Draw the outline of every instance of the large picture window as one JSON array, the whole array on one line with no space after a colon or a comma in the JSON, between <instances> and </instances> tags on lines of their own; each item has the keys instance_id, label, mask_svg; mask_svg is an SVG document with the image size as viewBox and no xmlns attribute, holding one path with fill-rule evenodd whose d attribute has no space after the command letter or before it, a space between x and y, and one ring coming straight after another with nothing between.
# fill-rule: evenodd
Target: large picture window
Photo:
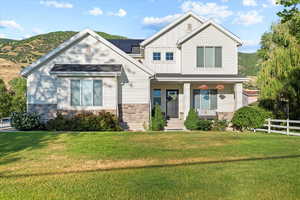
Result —
<instances>
[{"instance_id":1,"label":"large picture window","mask_svg":"<svg viewBox=\"0 0 300 200\"><path fill-rule=\"evenodd\" d=\"M208 89L210 90L194 90L194 107L195 109L204 110L217 110L217 90L213 89Z\"/></svg>"},{"instance_id":2,"label":"large picture window","mask_svg":"<svg viewBox=\"0 0 300 200\"><path fill-rule=\"evenodd\" d=\"M103 102L103 87L102 80L71 80L71 105L74 106L102 106Z\"/></svg>"},{"instance_id":3,"label":"large picture window","mask_svg":"<svg viewBox=\"0 0 300 200\"><path fill-rule=\"evenodd\" d=\"M221 68L222 66L222 47L214 47L209 46L205 47L197 47L197 67L214 68Z\"/></svg>"}]
</instances>

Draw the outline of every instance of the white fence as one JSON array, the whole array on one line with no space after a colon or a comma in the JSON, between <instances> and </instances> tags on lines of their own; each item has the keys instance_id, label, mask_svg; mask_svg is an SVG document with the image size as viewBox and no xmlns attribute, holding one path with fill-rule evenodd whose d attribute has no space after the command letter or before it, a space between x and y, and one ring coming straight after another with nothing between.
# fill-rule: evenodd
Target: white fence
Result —
<instances>
[{"instance_id":1,"label":"white fence","mask_svg":"<svg viewBox=\"0 0 300 200\"><path fill-rule=\"evenodd\" d=\"M262 128L256 129L253 130L255 131L261 131L271 133L277 133L289 135L300 136L300 120L292 120L286 119L288 120L271 119L267 119L266 122L268 123L263 125L267 128L266 129Z\"/></svg>"},{"instance_id":2,"label":"white fence","mask_svg":"<svg viewBox=\"0 0 300 200\"><path fill-rule=\"evenodd\" d=\"M3 128L7 128L11 127L11 118L3 118L1 119L0 120L0 129Z\"/></svg>"}]
</instances>

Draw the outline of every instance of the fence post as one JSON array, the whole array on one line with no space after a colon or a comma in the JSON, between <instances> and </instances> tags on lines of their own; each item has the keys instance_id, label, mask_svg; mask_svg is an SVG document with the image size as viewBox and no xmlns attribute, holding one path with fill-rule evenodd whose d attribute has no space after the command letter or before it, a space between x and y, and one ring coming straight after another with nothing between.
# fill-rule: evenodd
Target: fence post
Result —
<instances>
[{"instance_id":1,"label":"fence post","mask_svg":"<svg viewBox=\"0 0 300 200\"><path fill-rule=\"evenodd\" d=\"M289 119L287 119L287 125L286 123L287 131L287 135L290 135L290 127L289 129L290 125Z\"/></svg>"},{"instance_id":2,"label":"fence post","mask_svg":"<svg viewBox=\"0 0 300 200\"><path fill-rule=\"evenodd\" d=\"M272 119L268 118L268 133L271 133L271 120Z\"/></svg>"}]
</instances>

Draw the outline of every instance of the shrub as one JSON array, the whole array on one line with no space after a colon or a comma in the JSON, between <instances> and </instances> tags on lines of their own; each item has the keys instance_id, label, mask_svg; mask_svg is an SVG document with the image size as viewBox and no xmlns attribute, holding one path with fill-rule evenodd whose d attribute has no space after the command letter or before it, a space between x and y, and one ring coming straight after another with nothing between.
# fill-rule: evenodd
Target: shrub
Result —
<instances>
[{"instance_id":1,"label":"shrub","mask_svg":"<svg viewBox=\"0 0 300 200\"><path fill-rule=\"evenodd\" d=\"M246 107L240 108L239 110L235 112L235 113L232 120L233 126L239 130L243 131L244 130L248 130L252 128L257 128L262 126L267 118L271 117L272 115L271 113L261 108L253 106L252 107L248 106Z\"/></svg>"},{"instance_id":2,"label":"shrub","mask_svg":"<svg viewBox=\"0 0 300 200\"><path fill-rule=\"evenodd\" d=\"M229 124L227 120L214 120L212 126L212 130L215 131L225 131L228 126L228 124Z\"/></svg>"},{"instance_id":3,"label":"shrub","mask_svg":"<svg viewBox=\"0 0 300 200\"><path fill-rule=\"evenodd\" d=\"M26 131L30 130L34 130L43 129L43 125L40 120L40 118L37 114L33 113L19 112L13 112L11 116L11 123L12 127L17 128L15 129Z\"/></svg>"},{"instance_id":4,"label":"shrub","mask_svg":"<svg viewBox=\"0 0 300 200\"><path fill-rule=\"evenodd\" d=\"M154 109L154 113L152 117L151 122L150 129L153 131L157 131L164 130L165 124L166 126L166 121L164 116L162 112L161 111L160 105L156 104Z\"/></svg>"},{"instance_id":5,"label":"shrub","mask_svg":"<svg viewBox=\"0 0 300 200\"><path fill-rule=\"evenodd\" d=\"M195 109L190 109L190 110L186 119L184 123L185 127L189 130L198 130L199 126L199 122L200 120L198 114Z\"/></svg>"},{"instance_id":6,"label":"shrub","mask_svg":"<svg viewBox=\"0 0 300 200\"><path fill-rule=\"evenodd\" d=\"M198 123L198 129L196 130L208 131L212 129L212 123L214 123L210 120L206 120L200 119Z\"/></svg>"},{"instance_id":7,"label":"shrub","mask_svg":"<svg viewBox=\"0 0 300 200\"><path fill-rule=\"evenodd\" d=\"M84 113L78 114L72 117L66 117L58 113L56 118L48 121L46 124L46 128L47 130L58 131L118 131L122 130L116 117L116 116L108 112L102 112L96 115L92 113Z\"/></svg>"}]
</instances>

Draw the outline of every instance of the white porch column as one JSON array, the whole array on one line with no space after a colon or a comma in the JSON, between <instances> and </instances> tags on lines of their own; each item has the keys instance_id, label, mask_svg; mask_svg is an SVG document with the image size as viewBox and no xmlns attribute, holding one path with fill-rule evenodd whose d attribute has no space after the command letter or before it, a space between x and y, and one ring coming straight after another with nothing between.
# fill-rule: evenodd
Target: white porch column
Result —
<instances>
[{"instance_id":1,"label":"white porch column","mask_svg":"<svg viewBox=\"0 0 300 200\"><path fill-rule=\"evenodd\" d=\"M191 87L190 85L192 84L188 83L184 83L183 91L184 99L184 118L185 120L187 116L191 106L190 104L191 100L190 101L191 97Z\"/></svg>"},{"instance_id":2,"label":"white porch column","mask_svg":"<svg viewBox=\"0 0 300 200\"><path fill-rule=\"evenodd\" d=\"M237 110L242 107L243 107L243 84L241 83L236 83L234 87L235 97L235 110Z\"/></svg>"}]
</instances>

